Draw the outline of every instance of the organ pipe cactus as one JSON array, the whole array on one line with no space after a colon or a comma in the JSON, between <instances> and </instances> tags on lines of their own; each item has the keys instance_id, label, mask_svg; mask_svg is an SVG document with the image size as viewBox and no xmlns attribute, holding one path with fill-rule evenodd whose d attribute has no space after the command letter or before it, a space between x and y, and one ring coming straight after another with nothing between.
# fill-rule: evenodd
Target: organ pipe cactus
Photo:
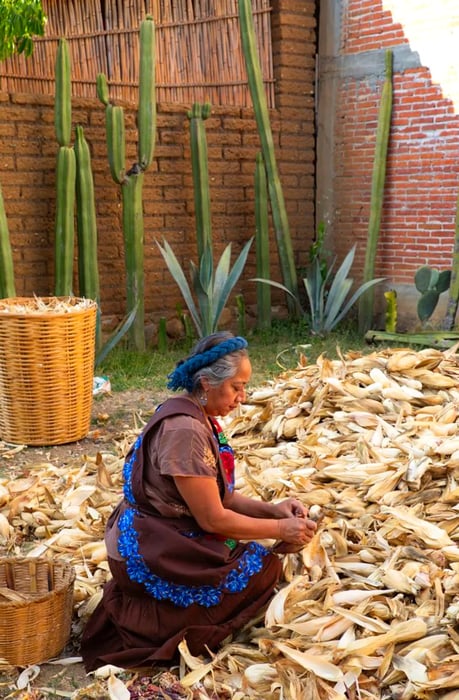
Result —
<instances>
[{"instance_id":1,"label":"organ pipe cactus","mask_svg":"<svg viewBox=\"0 0 459 700\"><path fill-rule=\"evenodd\" d=\"M211 108L210 103L201 104L196 102L187 113L190 123L190 138L192 169L194 188L195 215L198 253L198 259L200 260L206 248L212 246L212 234L209 177L208 172L208 155L204 121L210 116Z\"/></svg>"},{"instance_id":2,"label":"organ pipe cactus","mask_svg":"<svg viewBox=\"0 0 459 700\"><path fill-rule=\"evenodd\" d=\"M14 278L14 270L12 252L9 234L9 230L4 207L4 202L1 187L0 188L0 298L12 297L16 296Z\"/></svg>"},{"instance_id":3,"label":"organ pipe cactus","mask_svg":"<svg viewBox=\"0 0 459 700\"><path fill-rule=\"evenodd\" d=\"M76 179L76 162L74 148L67 146L61 146L57 157L56 180L56 188L57 192L56 203L55 236L55 295L60 296L68 296L72 294L73 278L74 232L75 183Z\"/></svg>"},{"instance_id":4,"label":"organ pipe cactus","mask_svg":"<svg viewBox=\"0 0 459 700\"><path fill-rule=\"evenodd\" d=\"M69 146L71 138L71 66L69 50L67 42L65 38L61 38L59 41L55 67L55 97L54 120L55 129L57 140L60 146Z\"/></svg>"},{"instance_id":5,"label":"organ pipe cactus","mask_svg":"<svg viewBox=\"0 0 459 700\"><path fill-rule=\"evenodd\" d=\"M140 351L145 350L144 313L144 232L142 194L144 173L151 163L153 158L156 132L155 69L155 25L152 17L148 16L141 23L139 41L139 105L137 114L138 136L137 162L127 171L125 167L125 133L123 108L110 103L106 77L102 74L97 75L97 94L106 111L106 130L107 146L110 169L113 180L121 186L123 211L122 216L125 256L127 305L129 314L135 313L135 317L129 331L131 344L134 349Z\"/></svg>"},{"instance_id":6,"label":"organ pipe cactus","mask_svg":"<svg viewBox=\"0 0 459 700\"><path fill-rule=\"evenodd\" d=\"M71 130L71 93L70 60L68 46L66 41L63 37L59 42L55 68L56 80L56 88L54 118L56 136L60 147L58 153L56 171L56 187L57 191L55 227L55 293L59 296L67 296L72 293L73 281L74 225L75 188L76 166L74 149L70 146Z\"/></svg>"},{"instance_id":7,"label":"organ pipe cactus","mask_svg":"<svg viewBox=\"0 0 459 700\"><path fill-rule=\"evenodd\" d=\"M76 187L78 247L78 267L79 291L81 296L95 300L98 306L96 329L96 351L100 351L101 345L100 293L97 248L97 229L95 205L93 176L92 172L90 150L84 135L83 126L77 126L75 143L76 169Z\"/></svg>"},{"instance_id":8,"label":"organ pipe cactus","mask_svg":"<svg viewBox=\"0 0 459 700\"><path fill-rule=\"evenodd\" d=\"M298 308L294 300L298 294L298 285L288 220L282 188L278 172L268 108L257 47L251 5L251 0L238 0L241 39L250 90L266 169L269 193L276 239L279 255L280 264L284 285L288 289L287 302L291 317L297 316Z\"/></svg>"},{"instance_id":9,"label":"organ pipe cactus","mask_svg":"<svg viewBox=\"0 0 459 700\"><path fill-rule=\"evenodd\" d=\"M370 212L365 260L363 275L364 283L374 278L377 245L379 234L384 193L388 144L389 140L393 95L392 85L393 55L391 50L387 50L385 56L385 78L381 98L376 137L376 141L372 180ZM374 296L374 287L369 287L361 297L359 301L358 314L359 331L364 333L370 328L373 316Z\"/></svg>"},{"instance_id":10,"label":"organ pipe cactus","mask_svg":"<svg viewBox=\"0 0 459 700\"><path fill-rule=\"evenodd\" d=\"M258 152L256 157L255 180L255 219L256 229L255 233L256 255L256 274L258 278L265 279L270 279L269 243L268 202L266 172L262 154ZM257 285L257 327L261 329L268 329L271 325L271 290L269 285L259 282Z\"/></svg>"}]
</instances>

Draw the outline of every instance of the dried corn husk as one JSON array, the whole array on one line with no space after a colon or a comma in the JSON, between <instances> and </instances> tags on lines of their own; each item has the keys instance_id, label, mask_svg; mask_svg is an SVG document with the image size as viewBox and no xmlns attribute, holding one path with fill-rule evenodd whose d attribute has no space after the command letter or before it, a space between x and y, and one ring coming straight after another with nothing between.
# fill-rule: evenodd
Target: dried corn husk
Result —
<instances>
[{"instance_id":1,"label":"dried corn husk","mask_svg":"<svg viewBox=\"0 0 459 700\"><path fill-rule=\"evenodd\" d=\"M353 352L334 361L321 356L316 363L281 374L274 383L255 390L234 417L225 420L225 428L237 455L237 488L246 495L273 501L293 495L308 506L319 506L323 518L313 541L300 553L284 557L284 580L267 608L264 620L254 621L211 658L192 657L185 644L180 646L183 685L200 698L225 697L277 699L363 697L373 699L400 697L436 700L439 690L459 688L459 544L459 360L456 351L389 349L364 355ZM63 470L45 463L36 465L26 479L14 479L14 455L8 456L13 478L0 478L0 551L60 554L70 559L76 567L75 600L77 633L100 598L102 586L109 576L103 540L104 525L121 493L122 460L135 434L135 430L117 445L116 453L81 460Z\"/></svg>"}]
</instances>

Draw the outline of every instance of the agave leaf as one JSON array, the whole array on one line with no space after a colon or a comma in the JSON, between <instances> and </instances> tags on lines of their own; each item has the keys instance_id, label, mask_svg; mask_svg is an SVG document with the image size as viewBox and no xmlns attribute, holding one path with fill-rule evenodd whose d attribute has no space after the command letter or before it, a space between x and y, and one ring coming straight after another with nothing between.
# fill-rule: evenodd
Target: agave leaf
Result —
<instances>
[{"instance_id":1,"label":"agave leaf","mask_svg":"<svg viewBox=\"0 0 459 700\"><path fill-rule=\"evenodd\" d=\"M211 323L212 295L212 287L211 285L206 288L203 287L202 280L206 275L205 271L201 276L201 267L206 264L206 263L201 256L200 267L196 266L191 260L190 265L192 280L192 284L197 301L201 320L201 335L207 335L212 332Z\"/></svg>"},{"instance_id":2,"label":"agave leaf","mask_svg":"<svg viewBox=\"0 0 459 700\"><path fill-rule=\"evenodd\" d=\"M324 311L324 326L335 325L334 320L339 314L352 287L353 280L349 278L336 282L337 278L335 277L333 283L328 292L327 299Z\"/></svg>"},{"instance_id":3,"label":"agave leaf","mask_svg":"<svg viewBox=\"0 0 459 700\"><path fill-rule=\"evenodd\" d=\"M313 320L313 324L315 326L314 319L322 319L323 315L325 299L325 294L326 286L331 274L334 263L330 266L324 278L322 275L320 260L316 258L307 275L303 281L307 292L310 305L311 317ZM321 320L318 324L321 325Z\"/></svg>"},{"instance_id":4,"label":"agave leaf","mask_svg":"<svg viewBox=\"0 0 459 700\"><path fill-rule=\"evenodd\" d=\"M122 323L118 325L95 358L95 362L94 366L96 367L102 363L105 358L127 332L135 319L138 307L138 301Z\"/></svg>"},{"instance_id":5,"label":"agave leaf","mask_svg":"<svg viewBox=\"0 0 459 700\"><path fill-rule=\"evenodd\" d=\"M156 240L156 242L169 270L172 275L182 294L184 300L187 306L197 331L200 336L202 336L201 325L201 320L192 296L191 290L181 267L171 247L166 240L163 248Z\"/></svg>"},{"instance_id":6,"label":"agave leaf","mask_svg":"<svg viewBox=\"0 0 459 700\"><path fill-rule=\"evenodd\" d=\"M219 261L215 272L215 276L213 288L214 298L218 299L220 297L229 273L231 256L231 243L229 243L224 250Z\"/></svg>"},{"instance_id":7,"label":"agave leaf","mask_svg":"<svg viewBox=\"0 0 459 700\"><path fill-rule=\"evenodd\" d=\"M204 290L208 297L211 297L212 293L213 264L212 253L211 249L207 246L204 249L199 262L199 279L203 290Z\"/></svg>"},{"instance_id":8,"label":"agave leaf","mask_svg":"<svg viewBox=\"0 0 459 700\"><path fill-rule=\"evenodd\" d=\"M332 330L332 328L338 324L346 315L357 300L367 289L379 283L386 278L375 278L375 279L367 281L358 288L334 320L333 325L329 325L329 323L325 322L324 329L326 331Z\"/></svg>"},{"instance_id":9,"label":"agave leaf","mask_svg":"<svg viewBox=\"0 0 459 700\"><path fill-rule=\"evenodd\" d=\"M347 254L344 259L337 271L335 275L332 283L330 289L330 293L333 289L333 294L335 293L333 288L341 288L344 282L348 277L351 268L353 263L355 252L356 246L354 245Z\"/></svg>"},{"instance_id":10,"label":"agave leaf","mask_svg":"<svg viewBox=\"0 0 459 700\"><path fill-rule=\"evenodd\" d=\"M253 237L246 243L241 251L223 285L219 298L214 298L214 310L213 317L215 326L216 325L230 294L242 273L253 239Z\"/></svg>"}]
</instances>

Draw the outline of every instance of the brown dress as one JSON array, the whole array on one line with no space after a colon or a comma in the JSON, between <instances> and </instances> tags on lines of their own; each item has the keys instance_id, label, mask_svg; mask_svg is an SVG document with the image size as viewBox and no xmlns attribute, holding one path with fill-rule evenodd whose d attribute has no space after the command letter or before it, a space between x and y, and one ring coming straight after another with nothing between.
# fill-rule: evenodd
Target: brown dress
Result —
<instances>
[{"instance_id":1,"label":"brown dress","mask_svg":"<svg viewBox=\"0 0 459 700\"><path fill-rule=\"evenodd\" d=\"M187 397L175 397L165 402L151 419L129 452L124 467L124 497L111 516L107 525L106 539L109 563L113 578L105 585L102 599L88 622L82 638L81 651L87 672L107 663L129 668L176 660L178 643L185 638L192 654L197 655L216 648L224 639L250 621L269 600L281 574L281 561L258 542L243 543L202 531L175 487L174 475L211 476L216 479L224 505L233 487L231 468L232 453L216 422L212 425L199 407Z\"/></svg>"}]
</instances>

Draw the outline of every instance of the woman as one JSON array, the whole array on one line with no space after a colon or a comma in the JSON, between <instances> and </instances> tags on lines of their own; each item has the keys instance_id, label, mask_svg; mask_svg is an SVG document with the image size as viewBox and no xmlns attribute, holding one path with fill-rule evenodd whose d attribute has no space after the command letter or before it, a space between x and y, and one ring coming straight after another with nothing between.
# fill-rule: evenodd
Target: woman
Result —
<instances>
[{"instance_id":1,"label":"woman","mask_svg":"<svg viewBox=\"0 0 459 700\"><path fill-rule=\"evenodd\" d=\"M247 341L228 332L219 332L200 340L187 359L180 362L169 376L168 388L185 390L181 396L170 398L160 406L130 450L124 466L124 497L108 521L106 535L108 559L113 578L105 585L102 599L89 621L82 638L82 654L87 671L109 663L128 668L176 659L178 643L185 638L192 655L216 649L227 636L247 623L269 600L281 575L281 561L277 555L255 540L268 538L281 541L277 551L295 551L310 542L316 528L300 501L288 499L278 504L267 503L245 497L234 491L234 456L215 417L228 415L245 397L246 387L251 375L251 364L246 350Z\"/></svg>"}]
</instances>

